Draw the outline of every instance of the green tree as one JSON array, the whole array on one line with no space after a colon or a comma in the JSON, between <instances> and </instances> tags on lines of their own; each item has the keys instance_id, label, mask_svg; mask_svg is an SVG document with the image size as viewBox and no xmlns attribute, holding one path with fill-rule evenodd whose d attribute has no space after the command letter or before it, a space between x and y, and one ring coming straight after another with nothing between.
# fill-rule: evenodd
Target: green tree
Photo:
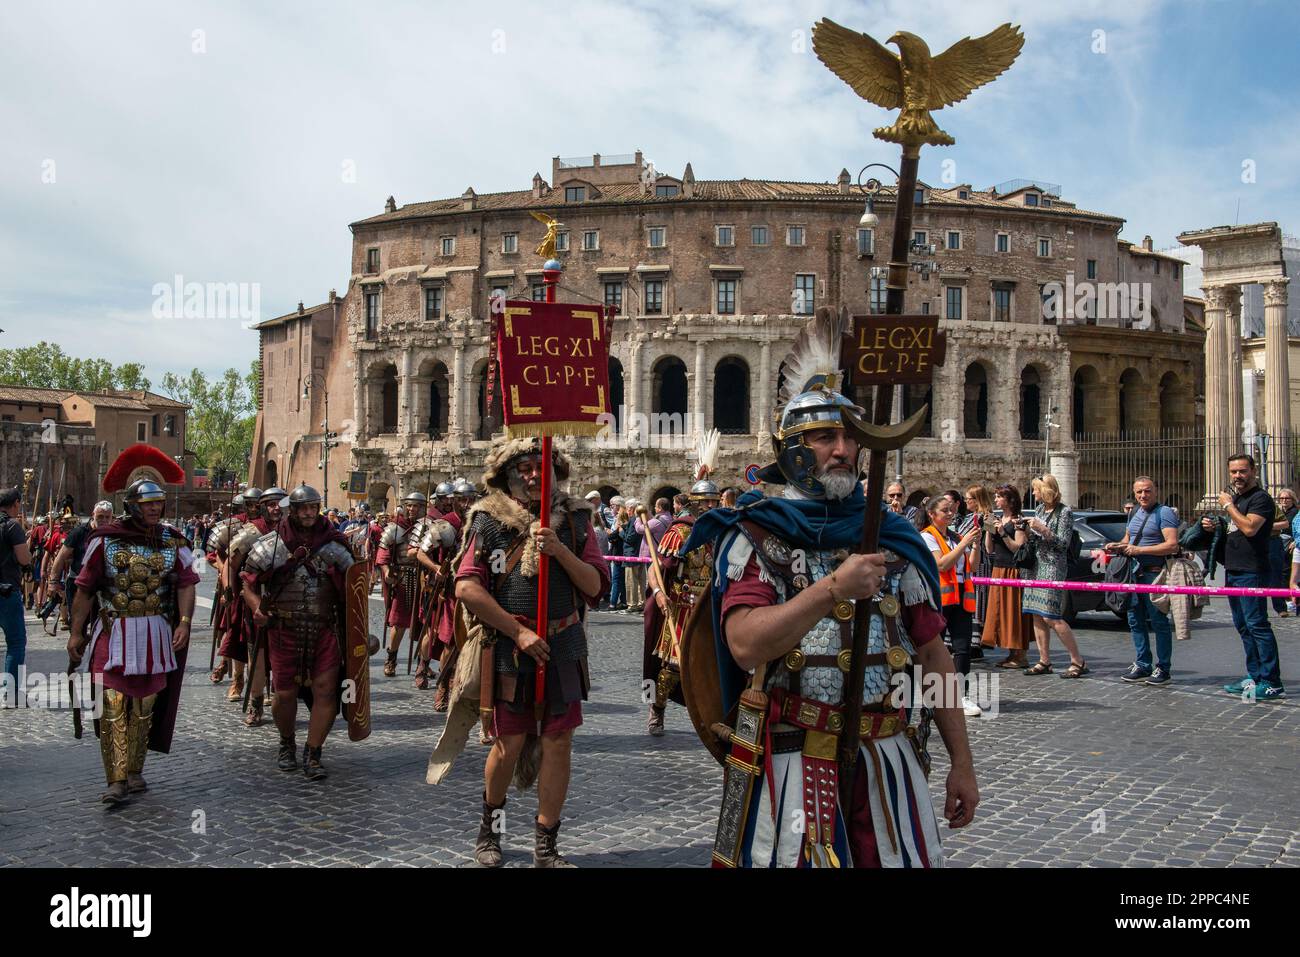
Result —
<instances>
[{"instance_id":1,"label":"green tree","mask_svg":"<svg viewBox=\"0 0 1300 957\"><path fill-rule=\"evenodd\" d=\"M78 391L98 391L104 389L149 389L151 384L140 363L126 363L117 367L105 359L82 359L67 355L59 344L42 341L33 346L0 349L0 382L10 385Z\"/></svg>"},{"instance_id":2,"label":"green tree","mask_svg":"<svg viewBox=\"0 0 1300 957\"><path fill-rule=\"evenodd\" d=\"M187 448L195 453L198 465L204 468L230 470L242 477L246 472L255 423L254 388L258 372L255 362L249 374L243 376L234 368L227 369L219 378L210 381L201 370L193 369L184 378L169 372L163 376L162 388L169 396L191 406L187 418Z\"/></svg>"}]
</instances>

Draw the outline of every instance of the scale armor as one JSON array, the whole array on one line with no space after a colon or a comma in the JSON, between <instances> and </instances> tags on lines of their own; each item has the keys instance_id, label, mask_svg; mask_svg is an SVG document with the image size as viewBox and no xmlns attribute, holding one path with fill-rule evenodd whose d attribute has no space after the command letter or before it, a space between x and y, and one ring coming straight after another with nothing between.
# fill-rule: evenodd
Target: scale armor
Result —
<instances>
[{"instance_id":1,"label":"scale armor","mask_svg":"<svg viewBox=\"0 0 1300 957\"><path fill-rule=\"evenodd\" d=\"M175 605L174 569L179 551L186 540L166 526L161 544L156 546L110 538L104 540L105 577L99 593L101 612L120 618L160 615L170 621Z\"/></svg>"}]
</instances>

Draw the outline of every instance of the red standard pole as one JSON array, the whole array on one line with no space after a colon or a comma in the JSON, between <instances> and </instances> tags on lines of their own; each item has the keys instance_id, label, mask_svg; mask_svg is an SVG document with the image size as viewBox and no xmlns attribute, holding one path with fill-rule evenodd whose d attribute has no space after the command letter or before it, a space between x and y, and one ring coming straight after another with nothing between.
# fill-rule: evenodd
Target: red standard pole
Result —
<instances>
[{"instance_id":1,"label":"red standard pole","mask_svg":"<svg viewBox=\"0 0 1300 957\"><path fill-rule=\"evenodd\" d=\"M541 446L541 507L539 517L541 528L548 528L551 504L552 442L551 435L543 435ZM549 559L545 554L539 556L538 573L537 620L537 633L544 642L548 639L548 601ZM545 714L546 666L539 662L536 667L535 690L535 721L542 722ZM551 260L546 263L543 272L543 280L546 303L556 303L556 289L559 279L560 271L558 262Z\"/></svg>"}]
</instances>

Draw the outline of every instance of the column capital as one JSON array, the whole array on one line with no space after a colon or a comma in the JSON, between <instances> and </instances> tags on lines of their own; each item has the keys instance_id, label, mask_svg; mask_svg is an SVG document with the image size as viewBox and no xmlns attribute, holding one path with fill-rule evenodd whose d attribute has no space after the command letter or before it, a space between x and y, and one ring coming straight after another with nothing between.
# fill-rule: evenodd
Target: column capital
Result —
<instances>
[{"instance_id":1,"label":"column capital","mask_svg":"<svg viewBox=\"0 0 1300 957\"><path fill-rule=\"evenodd\" d=\"M1286 306L1288 298L1287 287L1290 278L1284 277L1279 277L1263 283L1263 294L1265 306Z\"/></svg>"}]
</instances>

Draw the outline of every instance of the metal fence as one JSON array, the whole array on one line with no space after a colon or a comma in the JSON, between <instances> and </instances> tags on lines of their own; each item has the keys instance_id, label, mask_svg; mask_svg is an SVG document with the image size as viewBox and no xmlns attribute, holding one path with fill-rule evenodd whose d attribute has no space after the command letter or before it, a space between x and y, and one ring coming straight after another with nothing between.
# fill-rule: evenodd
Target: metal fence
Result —
<instances>
[{"instance_id":1,"label":"metal fence","mask_svg":"<svg viewBox=\"0 0 1300 957\"><path fill-rule=\"evenodd\" d=\"M1154 479L1161 501L1181 510L1195 510L1207 490L1205 467L1207 437L1203 426L1174 429L1077 434L1072 442L1078 465L1079 508L1117 509L1131 496L1133 479L1143 474ZM1271 492L1285 484L1295 489L1300 479L1300 432L1293 430L1286 435L1234 436L1230 442L1219 443L1231 450L1252 453L1260 467L1261 484ZM1210 483L1218 489L1229 483L1225 451L1218 475L1210 476ZM1030 463L1030 474L1047 470L1041 454Z\"/></svg>"}]
</instances>

